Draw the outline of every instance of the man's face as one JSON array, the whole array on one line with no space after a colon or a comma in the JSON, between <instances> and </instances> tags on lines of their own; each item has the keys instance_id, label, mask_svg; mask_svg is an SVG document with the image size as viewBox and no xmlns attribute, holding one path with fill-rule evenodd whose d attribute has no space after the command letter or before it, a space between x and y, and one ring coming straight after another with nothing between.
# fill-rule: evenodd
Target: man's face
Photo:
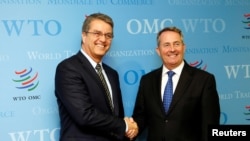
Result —
<instances>
[{"instance_id":1,"label":"man's face","mask_svg":"<svg viewBox=\"0 0 250 141\"><path fill-rule=\"evenodd\" d=\"M156 50L158 54L161 58L163 62L163 63L167 68L171 70L175 68L180 65L184 58L185 46L182 40L181 41L181 37L178 33L171 31L165 31L160 35L159 40L160 41L159 45L156 49Z\"/></svg>"},{"instance_id":2,"label":"man's face","mask_svg":"<svg viewBox=\"0 0 250 141\"><path fill-rule=\"evenodd\" d=\"M99 62L109 49L110 49L112 41L113 35L113 30L111 26L107 23L101 20L96 19L98 20L93 20L90 24L90 29L87 31L82 33L83 46L82 47L85 52L94 60L97 62Z\"/></svg>"}]
</instances>

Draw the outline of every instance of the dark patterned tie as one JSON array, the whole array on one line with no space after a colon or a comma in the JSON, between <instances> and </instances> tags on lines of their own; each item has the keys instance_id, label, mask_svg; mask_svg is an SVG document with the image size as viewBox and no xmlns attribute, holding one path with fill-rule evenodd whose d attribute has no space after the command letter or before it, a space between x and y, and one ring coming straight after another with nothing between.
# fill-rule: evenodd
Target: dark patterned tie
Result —
<instances>
[{"instance_id":1,"label":"dark patterned tie","mask_svg":"<svg viewBox=\"0 0 250 141\"><path fill-rule=\"evenodd\" d=\"M105 79L102 72L102 68L100 64L97 64L95 68L96 69L102 83L105 89L106 95L107 95L110 108L112 111L113 113L114 111L114 109L111 98L111 94L110 93Z\"/></svg>"},{"instance_id":2,"label":"dark patterned tie","mask_svg":"<svg viewBox=\"0 0 250 141\"><path fill-rule=\"evenodd\" d=\"M168 76L168 79L167 84L164 91L163 99L163 103L165 110L166 114L168 112L170 104L171 104L173 93L173 86L172 77L175 73L173 71L169 71L167 72Z\"/></svg>"}]
</instances>

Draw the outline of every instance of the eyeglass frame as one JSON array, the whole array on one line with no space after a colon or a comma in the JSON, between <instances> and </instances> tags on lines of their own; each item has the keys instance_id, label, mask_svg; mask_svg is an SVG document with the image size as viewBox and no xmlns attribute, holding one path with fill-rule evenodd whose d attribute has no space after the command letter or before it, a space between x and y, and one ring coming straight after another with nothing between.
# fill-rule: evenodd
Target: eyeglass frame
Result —
<instances>
[{"instance_id":1,"label":"eyeglass frame","mask_svg":"<svg viewBox=\"0 0 250 141\"><path fill-rule=\"evenodd\" d=\"M95 31L91 32L87 31L83 31L86 33L90 33L92 34L97 38L99 38L103 36L106 38L104 39L109 39L110 40L114 38L114 37L113 33L103 33L100 31Z\"/></svg>"}]
</instances>

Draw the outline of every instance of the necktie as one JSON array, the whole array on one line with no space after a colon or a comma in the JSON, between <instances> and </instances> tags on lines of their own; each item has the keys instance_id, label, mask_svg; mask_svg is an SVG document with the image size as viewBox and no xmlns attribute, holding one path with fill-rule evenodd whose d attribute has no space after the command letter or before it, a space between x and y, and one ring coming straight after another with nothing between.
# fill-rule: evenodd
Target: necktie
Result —
<instances>
[{"instance_id":1,"label":"necktie","mask_svg":"<svg viewBox=\"0 0 250 141\"><path fill-rule=\"evenodd\" d=\"M167 72L168 76L168 80L164 91L163 99L163 103L165 110L166 114L167 113L172 100L173 92L173 88L172 77L175 73L173 71L169 71Z\"/></svg>"},{"instance_id":2,"label":"necktie","mask_svg":"<svg viewBox=\"0 0 250 141\"><path fill-rule=\"evenodd\" d=\"M105 92L108 98L109 105L111 110L112 110L113 113L114 111L113 106L110 93L105 79L102 72L102 68L100 64L97 64L95 68L96 69L102 83L105 89Z\"/></svg>"}]
</instances>

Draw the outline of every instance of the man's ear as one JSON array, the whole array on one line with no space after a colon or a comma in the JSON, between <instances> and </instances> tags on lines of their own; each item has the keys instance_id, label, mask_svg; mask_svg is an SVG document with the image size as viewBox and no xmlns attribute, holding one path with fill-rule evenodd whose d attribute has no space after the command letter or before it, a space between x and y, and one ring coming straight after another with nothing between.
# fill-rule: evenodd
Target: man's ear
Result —
<instances>
[{"instance_id":1,"label":"man's ear","mask_svg":"<svg viewBox=\"0 0 250 141\"><path fill-rule=\"evenodd\" d=\"M159 47L155 47L157 48L155 49L158 55L160 56L160 54Z\"/></svg>"}]
</instances>

